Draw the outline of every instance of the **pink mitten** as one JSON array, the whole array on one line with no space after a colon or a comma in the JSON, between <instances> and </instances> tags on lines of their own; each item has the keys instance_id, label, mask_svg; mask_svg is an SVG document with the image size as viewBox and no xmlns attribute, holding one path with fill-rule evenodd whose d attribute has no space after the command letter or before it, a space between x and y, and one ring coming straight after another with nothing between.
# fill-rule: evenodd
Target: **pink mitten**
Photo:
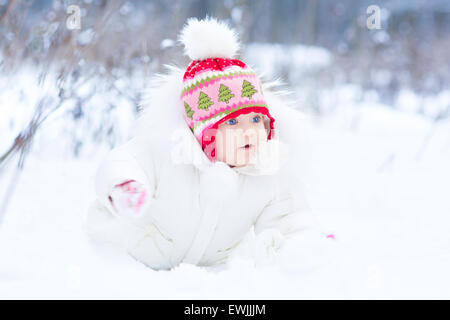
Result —
<instances>
[{"instance_id":1,"label":"pink mitten","mask_svg":"<svg viewBox=\"0 0 450 320\"><path fill-rule=\"evenodd\" d=\"M146 201L147 195L148 192L142 184L134 180L130 180L123 183L116 185L110 193L109 199L111 203L118 213L127 216L139 216Z\"/></svg>"}]
</instances>

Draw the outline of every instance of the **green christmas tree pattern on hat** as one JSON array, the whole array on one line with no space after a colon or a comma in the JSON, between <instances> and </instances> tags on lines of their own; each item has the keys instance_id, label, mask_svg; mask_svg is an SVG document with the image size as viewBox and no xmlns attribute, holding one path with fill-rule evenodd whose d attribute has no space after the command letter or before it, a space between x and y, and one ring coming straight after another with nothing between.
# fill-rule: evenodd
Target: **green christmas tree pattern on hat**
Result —
<instances>
[{"instance_id":1,"label":"green christmas tree pattern on hat","mask_svg":"<svg viewBox=\"0 0 450 320\"><path fill-rule=\"evenodd\" d=\"M219 90L219 97L218 101L229 103L229 100L233 97L235 96L228 87L222 84L221 83Z\"/></svg>"},{"instance_id":2,"label":"green christmas tree pattern on hat","mask_svg":"<svg viewBox=\"0 0 450 320\"><path fill-rule=\"evenodd\" d=\"M191 118L192 120L193 118L193 116L194 112L189 105L185 102L184 101L184 105L187 117Z\"/></svg>"},{"instance_id":3,"label":"green christmas tree pattern on hat","mask_svg":"<svg viewBox=\"0 0 450 320\"><path fill-rule=\"evenodd\" d=\"M252 99L251 98L257 91L253 85L249 82L245 80L243 82L242 88L242 92L241 96L243 97L247 97L248 99Z\"/></svg>"},{"instance_id":4,"label":"green christmas tree pattern on hat","mask_svg":"<svg viewBox=\"0 0 450 320\"><path fill-rule=\"evenodd\" d=\"M203 92L200 92L198 103L198 108L201 109L208 110L209 106L213 105L213 103L208 95Z\"/></svg>"}]
</instances>

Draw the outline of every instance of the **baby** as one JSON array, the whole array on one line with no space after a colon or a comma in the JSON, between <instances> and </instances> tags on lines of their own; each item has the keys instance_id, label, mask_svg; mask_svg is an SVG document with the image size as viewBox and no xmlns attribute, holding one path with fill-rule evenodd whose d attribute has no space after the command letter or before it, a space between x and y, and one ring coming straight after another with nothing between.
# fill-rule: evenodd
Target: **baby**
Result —
<instances>
[{"instance_id":1,"label":"baby","mask_svg":"<svg viewBox=\"0 0 450 320\"><path fill-rule=\"evenodd\" d=\"M170 73L156 78L144 101L144 113L139 117L137 135L124 145L112 150L100 167L96 179L96 199L90 207L85 224L86 230L92 238L114 244L153 269L169 269L182 263L210 266L226 262L233 255L249 256L259 262L275 256L289 246L286 241L311 231L325 239L302 196L299 170L300 162L294 151L299 147L294 132L299 128L298 112L284 105L279 96L273 93L265 85L265 91L256 73L242 61L234 58L239 48L235 32L224 24L214 19L199 20L189 19L179 38L185 47L185 52L192 61L185 71L170 66ZM294 254L299 241L293 243L288 254Z\"/></svg>"}]
</instances>

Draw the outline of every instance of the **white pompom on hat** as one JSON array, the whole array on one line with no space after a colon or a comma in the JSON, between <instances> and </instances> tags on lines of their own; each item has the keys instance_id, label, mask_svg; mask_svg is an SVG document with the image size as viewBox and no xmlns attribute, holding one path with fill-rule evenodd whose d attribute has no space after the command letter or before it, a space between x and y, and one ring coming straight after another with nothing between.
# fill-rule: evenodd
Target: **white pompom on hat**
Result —
<instances>
[{"instance_id":1,"label":"white pompom on hat","mask_svg":"<svg viewBox=\"0 0 450 320\"><path fill-rule=\"evenodd\" d=\"M199 20L196 18L192 18L188 19L186 24L179 36L179 41L183 43L184 47L184 53L192 60L202 60L208 58L226 58L230 59L235 57L239 50L240 46L236 32L224 23L219 21L214 18L209 17L203 20Z\"/></svg>"}]
</instances>

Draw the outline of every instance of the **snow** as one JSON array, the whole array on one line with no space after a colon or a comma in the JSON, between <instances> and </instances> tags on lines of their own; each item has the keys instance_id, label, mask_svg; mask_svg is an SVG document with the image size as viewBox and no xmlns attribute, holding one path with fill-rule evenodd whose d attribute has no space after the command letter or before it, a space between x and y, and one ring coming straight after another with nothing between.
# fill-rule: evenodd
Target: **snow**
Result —
<instances>
[{"instance_id":1,"label":"snow","mask_svg":"<svg viewBox=\"0 0 450 320\"><path fill-rule=\"evenodd\" d=\"M164 39L162 40L160 45L161 49L165 49L173 47L175 45L175 41L171 39Z\"/></svg>"},{"instance_id":2,"label":"snow","mask_svg":"<svg viewBox=\"0 0 450 320\"><path fill-rule=\"evenodd\" d=\"M286 69L291 70L296 70L296 75L300 76L304 73L322 69L330 65L333 59L329 51L320 47L300 45L287 45L268 43L251 43L244 48L243 55L243 61L250 61L252 65L257 66L258 70L262 72L269 77L273 78L281 76L280 72Z\"/></svg>"},{"instance_id":3,"label":"snow","mask_svg":"<svg viewBox=\"0 0 450 320\"><path fill-rule=\"evenodd\" d=\"M299 256L294 258L291 265L285 263L257 266L245 259L234 259L228 265L209 268L183 264L170 271L153 271L126 254L107 246L92 242L83 231L83 221L88 207L94 196L93 178L99 164L111 146L92 141L91 132L106 125L114 126L114 141L120 145L133 131L134 105L117 91L110 92L98 76L83 81L75 96L86 99L94 90L97 94L82 107L89 115L74 122L72 114L62 111L75 108L76 101L69 99L66 106L52 116L36 137L32 151L19 178L0 228L0 298L47 298L200 299L295 299L334 298L345 299L450 298L450 196L450 120L433 121L448 108L450 97L448 89L429 96L421 96L408 89L401 89L392 107L380 104L376 90L363 91L359 85L339 83L332 87L320 88L304 84L294 88L302 105L309 105L308 97L316 98L321 112L319 117L310 116L309 133L311 168L304 175L308 200L318 219L336 237L323 252L311 239L311 246L299 248ZM0 76L0 151L3 152L32 115L34 106L44 96L57 97L51 75L39 86L33 77L37 73L27 68L11 77ZM245 48L244 59L271 78L279 76L283 68L296 68L298 80L304 73L329 67L334 59L329 51L317 47L253 44ZM140 88L144 77L134 76L129 79L118 73L115 87L122 93ZM0 197L4 196L14 172L10 167L0 183ZM83 141L83 151L74 159L70 137ZM381 70L373 75L379 84L385 83L390 76L389 71ZM169 38L160 45L169 46Z\"/></svg>"},{"instance_id":4,"label":"snow","mask_svg":"<svg viewBox=\"0 0 450 320\"><path fill-rule=\"evenodd\" d=\"M84 46L86 46L90 44L94 39L96 34L92 28L90 28L84 31L79 34L77 40L79 45Z\"/></svg>"},{"instance_id":5,"label":"snow","mask_svg":"<svg viewBox=\"0 0 450 320\"><path fill-rule=\"evenodd\" d=\"M92 243L83 231L82 224L87 207L93 196L93 176L100 160L109 148L100 148L96 154L76 160L42 152L34 152L26 164L0 230L0 298L41 298L206 299L231 298L235 299L390 298L450 298L450 250L450 199L448 195L450 184L450 140L449 123L436 123L416 114L401 112L380 104L364 102L360 105L343 107L321 119L311 119L310 141L312 146L313 169L307 179L309 200L320 222L336 235L332 255L327 258L313 247L303 249L302 260L294 267L278 264L255 267L249 260L236 259L226 266L209 268L183 264L170 271L153 271L132 258L105 245ZM431 131L432 137L426 140Z\"/></svg>"}]
</instances>

